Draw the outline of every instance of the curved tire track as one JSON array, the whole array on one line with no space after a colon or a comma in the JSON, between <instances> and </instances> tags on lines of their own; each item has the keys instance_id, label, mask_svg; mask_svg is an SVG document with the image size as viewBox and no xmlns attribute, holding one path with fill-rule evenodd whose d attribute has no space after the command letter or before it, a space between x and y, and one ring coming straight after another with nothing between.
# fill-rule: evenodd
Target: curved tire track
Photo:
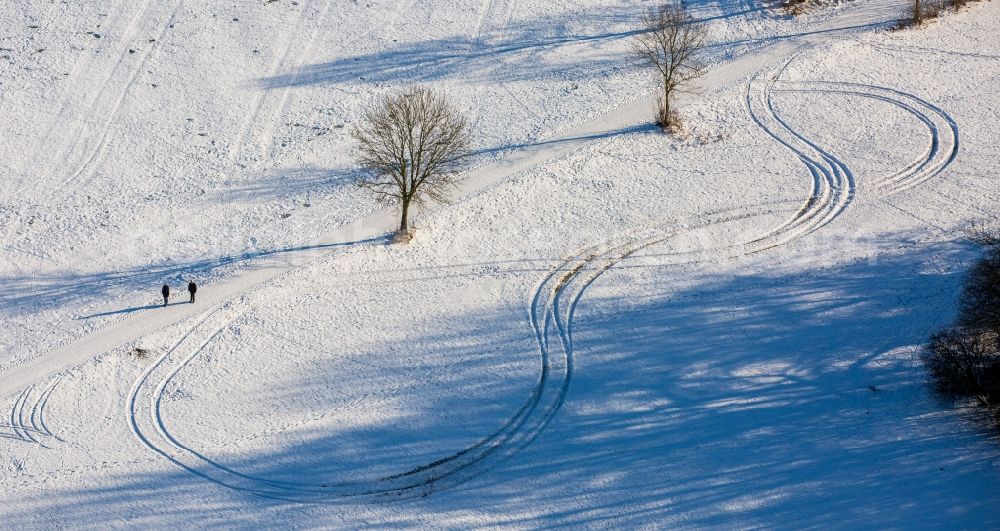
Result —
<instances>
[{"instance_id":1,"label":"curved tire track","mask_svg":"<svg viewBox=\"0 0 1000 531\"><path fill-rule=\"evenodd\" d=\"M573 372L573 320L585 290L612 267L642 251L691 231L788 211L794 213L780 225L748 241L715 248L658 255L667 265L676 259L692 264L707 259L733 258L763 252L793 242L831 223L849 207L856 194L855 177L845 163L790 126L774 107L774 93L828 91L873 98L905 108L932 130L932 144L914 164L875 183L893 193L919 184L943 170L958 154L957 128L946 114L916 97L885 88L847 84L811 85L806 88L774 90L790 60L774 74L759 72L748 82L744 96L751 118L768 135L799 158L810 175L811 191L797 209L786 203L744 207L705 214L689 220L666 223L647 232L586 248L561 262L539 282L529 302L528 317L539 352L539 377L528 399L500 427L471 446L436 461L400 473L367 480L332 483L302 483L274 480L243 473L214 461L180 442L166 427L161 410L164 394L175 376L237 317L229 306L212 309L138 380L131 393L128 413L135 436L147 446L184 469L215 484L267 498L308 503L334 502L346 499L395 499L421 496L465 482L507 458L532 442L548 425L565 402ZM940 141L938 120L946 121L955 141Z\"/></svg>"},{"instance_id":2,"label":"curved tire track","mask_svg":"<svg viewBox=\"0 0 1000 531\"><path fill-rule=\"evenodd\" d=\"M855 195L856 187L853 174L845 164L795 130L783 119L774 106L774 87L780 76L795 57L793 57L774 73L761 70L751 78L746 87L745 96L748 111L754 123L770 137L795 155L806 167L812 178L811 191L801 207L788 221L748 244L762 244L761 251L779 246L819 229L831 222L848 208Z\"/></svg>"},{"instance_id":3,"label":"curved tire track","mask_svg":"<svg viewBox=\"0 0 1000 531\"><path fill-rule=\"evenodd\" d=\"M243 473L216 462L185 445L169 432L161 411L163 397L174 377L234 320L233 311L222 307L210 310L156 362L142 375L130 394L128 413L133 431L141 442L172 462L198 476L218 485L267 498L309 503L332 502L350 498L393 499L418 497L465 482L512 455L533 441L549 423L564 402L572 371L571 318L582 291L593 279L582 285L578 282L580 274L599 259L608 262L600 273L615 263L624 245L628 253L635 252L635 242L626 241L599 249L591 248L566 259L543 279L535 290L529 315L538 345L540 356L539 376L530 396L497 430L470 446L441 459L400 473L369 480L312 484L272 480ZM744 208L699 218L691 223L676 224L679 231L763 215L772 212ZM657 236L654 241L664 241L664 236Z\"/></svg>"},{"instance_id":4,"label":"curved tire track","mask_svg":"<svg viewBox=\"0 0 1000 531\"><path fill-rule=\"evenodd\" d=\"M0 437L35 444L48 449L47 442L52 440L62 442L62 440L51 431L45 421L45 409L49 399L61 381L61 377L57 377L50 383L40 390L34 385L25 388L16 398L5 425L0 425L0 429L8 430L12 433L0 433Z\"/></svg>"},{"instance_id":5,"label":"curved tire track","mask_svg":"<svg viewBox=\"0 0 1000 531\"><path fill-rule=\"evenodd\" d=\"M929 145L918 159L892 175L879 177L873 180L872 185L877 194L881 196L893 195L914 188L939 175L956 160L960 147L960 133L958 125L952 117L942 109L915 95L896 89L867 84L840 82L814 81L781 82L797 88L781 89L775 92L787 92L821 94L837 94L876 100L897 107L913 116L928 128L930 139Z\"/></svg>"}]
</instances>

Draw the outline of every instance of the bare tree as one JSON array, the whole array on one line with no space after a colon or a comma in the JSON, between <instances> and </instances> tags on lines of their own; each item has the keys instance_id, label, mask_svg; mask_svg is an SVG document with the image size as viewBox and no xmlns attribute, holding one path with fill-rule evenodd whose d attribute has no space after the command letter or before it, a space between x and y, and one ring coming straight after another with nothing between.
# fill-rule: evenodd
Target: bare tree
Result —
<instances>
[{"instance_id":1,"label":"bare tree","mask_svg":"<svg viewBox=\"0 0 1000 531\"><path fill-rule=\"evenodd\" d=\"M666 130L679 125L678 117L672 108L675 94L688 88L692 81L704 73L704 68L698 59L698 53L704 47L707 37L704 27L692 20L683 8L671 5L665 5L649 10L642 19L642 31L635 37L632 48L636 58L657 71L662 92L659 99L657 123Z\"/></svg>"},{"instance_id":2,"label":"bare tree","mask_svg":"<svg viewBox=\"0 0 1000 531\"><path fill-rule=\"evenodd\" d=\"M922 0L913 0L913 9L911 26L920 26L925 20L939 16L942 6L932 1L923 2Z\"/></svg>"},{"instance_id":3,"label":"bare tree","mask_svg":"<svg viewBox=\"0 0 1000 531\"><path fill-rule=\"evenodd\" d=\"M942 16L949 8L957 10L968 3L968 0L913 0L912 9L912 15L908 26L920 26L924 21ZM905 27L907 25L904 21L901 26Z\"/></svg>"},{"instance_id":4,"label":"bare tree","mask_svg":"<svg viewBox=\"0 0 1000 531\"><path fill-rule=\"evenodd\" d=\"M469 154L470 139L468 122L443 96L425 88L416 88L408 91L386 96L378 103L364 112L364 119L352 129L351 135L359 143L358 163L366 173L358 182L359 186L371 190L379 201L398 203L401 210L399 235L405 235L409 228L408 217L411 205L422 203L425 198L447 203L448 193L460 180L459 173L463 161Z\"/></svg>"}]
</instances>

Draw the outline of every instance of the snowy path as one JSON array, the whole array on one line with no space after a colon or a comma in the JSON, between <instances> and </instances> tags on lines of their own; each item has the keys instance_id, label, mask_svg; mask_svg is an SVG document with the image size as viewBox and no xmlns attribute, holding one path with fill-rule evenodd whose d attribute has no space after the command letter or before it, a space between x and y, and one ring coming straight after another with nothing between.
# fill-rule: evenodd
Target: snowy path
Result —
<instances>
[{"instance_id":1,"label":"snowy path","mask_svg":"<svg viewBox=\"0 0 1000 531\"><path fill-rule=\"evenodd\" d=\"M238 303L213 308L141 377L130 394L128 414L133 432L143 444L184 469L218 485L268 498L305 502L324 502L360 498L405 498L422 496L466 481L523 448L542 432L564 403L573 373L573 315L587 287L621 261L669 240L694 231L789 211L792 216L775 228L741 243L736 241L718 248L657 255L662 263L694 264L706 260L732 259L771 250L794 241L824 227L849 207L858 190L853 174L845 163L794 129L775 110L774 93L815 93L816 86L852 97L871 98L906 109L928 127L932 145L905 169L870 182L880 197L916 186L938 174L956 158L958 146L957 127L946 113L915 96L885 88L826 82L784 82L779 77L794 57L775 69L763 69L746 84L747 109L759 127L802 161L812 181L812 192L799 210L789 203L743 207L665 224L616 241L582 249L551 271L539 284L529 304L530 322L540 354L539 379L529 397L496 431L452 455L398 474L366 481L306 484L281 482L245 474L211 460L172 436L161 414L162 396L174 377L239 314ZM774 90L779 83L790 88Z\"/></svg>"},{"instance_id":2,"label":"snowy path","mask_svg":"<svg viewBox=\"0 0 1000 531\"><path fill-rule=\"evenodd\" d=\"M23 365L0 369L3 514L10 526L113 525L133 527L217 526L434 527L857 527L978 527L995 524L994 499L978 486L996 484L997 449L967 417L939 403L926 382L920 353L927 331L946 325L961 275L975 251L954 240L965 223L989 213L1000 192L992 181L994 93L962 86L963 75L982 88L996 71L916 50L956 54L978 49L999 15L992 5L913 32L872 32L901 5L856 0L793 21L769 14L739 19L758 2L707 3L700 12L727 41L793 28L796 35L768 40L749 37L712 56L743 53L708 71L701 98L684 106L693 126L689 140L665 139L648 126L649 96L573 128L548 126L609 108L569 71L549 70L543 79L567 82L557 96L525 86L516 71L528 62L489 49L518 39L525 24L558 20L535 2L480 0L464 10L457 48L479 52L490 73L456 82L468 102L503 100L503 110L476 116L485 128L528 127L484 139L486 151L451 205L422 213L413 245L384 245L396 215L391 209L367 217L331 199L350 190L341 187L284 223L250 219L230 249L205 244L198 254L142 261L164 265L130 278L129 292L105 307L82 289L51 300L51 314L28 314L10 342ZM344 168L346 143L315 142L338 159L282 159L287 125L343 118L359 102L348 98L329 114L327 99L354 86L326 87L316 92L284 85L227 104L225 139L244 138L243 145L219 154L226 177L215 189L273 179L246 168L276 167L273 185L289 184L280 167ZM302 53L330 0L308 0L276 17L224 19L217 26L267 33L256 21L273 24L276 38L250 79L333 61L328 73L385 49L411 53L435 38L413 30L427 22L405 11L445 20L456 11L402 2L383 49L320 53L332 39L319 38L313 54ZM198 303L153 307L135 287L190 275L204 284ZM135 110L130 96L112 126L107 149L63 193L74 193L90 179L99 184L116 158L119 129ZM537 61L578 60L607 75L604 53L586 56L573 44ZM190 269L208 248L227 258L209 261L213 281ZM574 19L559 35L602 35L587 19ZM139 5L154 27L178 0L167 6ZM90 141L97 141L110 105L100 102ZM624 50L623 24L615 24L611 60ZM125 78L118 72L103 99L113 102ZM300 197L277 193L261 203L303 203ZM327 24L359 8L334 4ZM634 78L605 92L622 102ZM298 232L288 241L264 232L273 226ZM255 253L257 238L278 251ZM111 74L103 68L87 98ZM111 263L92 266L98 272L118 270ZM205 205L225 200L209 191ZM310 218L336 218L320 228Z\"/></svg>"},{"instance_id":3,"label":"snowy path","mask_svg":"<svg viewBox=\"0 0 1000 531\"><path fill-rule=\"evenodd\" d=\"M325 255L340 247L381 237L393 225L394 211L386 210L348 225L301 249L258 259L251 270L235 274L224 282L204 287L197 305L181 304L162 309L137 312L78 341L5 372L0 379L0 395L8 395L137 338L196 315L205 307L220 304L293 268ZM471 196L521 171L541 164L586 145L590 141L627 131L647 127L647 115L655 99L650 95L613 112L539 143L519 148L497 164L472 172L454 195L457 200ZM711 69L701 82L705 90L721 89L739 81L751 72L760 71L762 65L780 63L806 47L885 24L897 18L901 2L869 3L841 13L836 17L822 22L808 31L775 39L757 51Z\"/></svg>"}]
</instances>

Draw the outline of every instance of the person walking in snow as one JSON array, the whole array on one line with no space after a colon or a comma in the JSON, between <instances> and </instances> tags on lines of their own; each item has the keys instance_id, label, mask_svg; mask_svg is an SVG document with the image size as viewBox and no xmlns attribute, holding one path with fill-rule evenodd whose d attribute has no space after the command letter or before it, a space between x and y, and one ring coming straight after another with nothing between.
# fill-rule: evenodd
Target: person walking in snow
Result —
<instances>
[{"instance_id":1,"label":"person walking in snow","mask_svg":"<svg viewBox=\"0 0 1000 531\"><path fill-rule=\"evenodd\" d=\"M166 284L164 284L161 289L162 297L163 295L164 302L163 306L165 307L168 305L168 301L170 292L170 287Z\"/></svg>"},{"instance_id":2,"label":"person walking in snow","mask_svg":"<svg viewBox=\"0 0 1000 531\"><path fill-rule=\"evenodd\" d=\"M197 289L197 285L194 281L190 281L187 288L190 294L190 303L195 303L195 297Z\"/></svg>"}]
</instances>

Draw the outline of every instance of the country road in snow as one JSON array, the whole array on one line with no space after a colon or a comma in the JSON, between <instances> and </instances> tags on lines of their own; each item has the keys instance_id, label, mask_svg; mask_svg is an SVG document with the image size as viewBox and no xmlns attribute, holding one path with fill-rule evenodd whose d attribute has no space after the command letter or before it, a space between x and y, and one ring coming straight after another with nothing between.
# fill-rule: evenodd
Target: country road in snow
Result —
<instances>
[{"instance_id":1,"label":"country road in snow","mask_svg":"<svg viewBox=\"0 0 1000 531\"><path fill-rule=\"evenodd\" d=\"M1000 61L1000 5L980 1L916 28L895 30L911 3L901 0L818 0L799 16L754 0L684 0L710 34L706 74L680 104L685 131L667 136L651 125L654 81L627 56L643 6L626 0L259 1L15 3L0 26L0 250L0 523L10 528L553 528L994 528L999 526L1000 448L969 405L944 399L931 388L923 358L928 335L952 323L965 272L984 250L966 239L967 226L996 218ZM469 118L476 153L451 203L420 206L412 242L388 244L398 216L356 187L350 128L379 96L420 84L441 91ZM175 291L167 308L156 302L163 282ZM199 282L198 303L188 304L184 284Z\"/></svg>"},{"instance_id":2,"label":"country road in snow","mask_svg":"<svg viewBox=\"0 0 1000 531\"><path fill-rule=\"evenodd\" d=\"M134 339L200 313L205 305L212 306L230 299L250 288L264 283L298 264L307 263L340 247L379 238L393 225L394 212L389 209L349 224L322 238L297 248L254 258L251 268L202 290L198 306L181 305L162 310L146 310L135 313L81 339L20 365L4 370L0 379L0 395L7 395ZM857 33L886 27L899 20L907 2L896 0L889 2L868 2L823 21L798 33L771 37L762 40L754 51L733 60L714 65L699 82L701 92L718 90L736 83L763 65L781 62L802 49L824 42L847 38ZM455 193L453 198L459 201L513 175L577 149L591 141L649 126L648 115L655 102L655 95L651 94L610 113L535 144L515 148L497 163L471 172Z\"/></svg>"}]
</instances>

